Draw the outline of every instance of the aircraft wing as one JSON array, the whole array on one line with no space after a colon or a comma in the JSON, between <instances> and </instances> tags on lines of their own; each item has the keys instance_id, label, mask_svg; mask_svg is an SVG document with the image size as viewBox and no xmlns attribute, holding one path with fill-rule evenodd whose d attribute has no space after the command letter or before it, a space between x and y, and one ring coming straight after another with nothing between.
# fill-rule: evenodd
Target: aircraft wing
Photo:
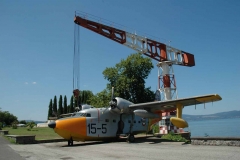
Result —
<instances>
[{"instance_id":1,"label":"aircraft wing","mask_svg":"<svg viewBox=\"0 0 240 160\"><path fill-rule=\"evenodd\" d=\"M211 102L218 101L222 99L218 94L212 94L208 95L198 96L188 98L184 98L172 100L162 101L158 101L145 103L133 104L129 106L129 108L134 110L139 109L143 109L151 112L158 111L166 111L170 110L175 109L177 104L180 104L184 106L196 105L199 104Z\"/></svg>"}]
</instances>

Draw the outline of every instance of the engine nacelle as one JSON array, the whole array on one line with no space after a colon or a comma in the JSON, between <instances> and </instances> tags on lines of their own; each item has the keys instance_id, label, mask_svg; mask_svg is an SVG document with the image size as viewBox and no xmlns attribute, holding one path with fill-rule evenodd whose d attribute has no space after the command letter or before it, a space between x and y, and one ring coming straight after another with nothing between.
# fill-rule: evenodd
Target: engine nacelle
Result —
<instances>
[{"instance_id":1,"label":"engine nacelle","mask_svg":"<svg viewBox=\"0 0 240 160\"><path fill-rule=\"evenodd\" d=\"M93 108L94 108L94 107L90 105L85 104L83 105L82 106L82 110Z\"/></svg>"},{"instance_id":2,"label":"engine nacelle","mask_svg":"<svg viewBox=\"0 0 240 160\"><path fill-rule=\"evenodd\" d=\"M110 101L111 111L118 113L130 113L129 105L132 105L133 103L129 101L119 97L114 98L111 102Z\"/></svg>"}]
</instances>

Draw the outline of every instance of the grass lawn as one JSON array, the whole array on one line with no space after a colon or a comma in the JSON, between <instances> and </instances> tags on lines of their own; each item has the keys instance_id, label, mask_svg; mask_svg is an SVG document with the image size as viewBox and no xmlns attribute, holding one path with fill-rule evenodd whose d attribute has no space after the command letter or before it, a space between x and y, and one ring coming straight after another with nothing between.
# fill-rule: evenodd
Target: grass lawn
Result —
<instances>
[{"instance_id":1,"label":"grass lawn","mask_svg":"<svg viewBox=\"0 0 240 160\"><path fill-rule=\"evenodd\" d=\"M27 127L18 127L17 129L13 129L9 127L5 127L4 129L3 127L3 130L7 130L9 131L9 135L36 135L35 139L38 140L45 140L52 139L63 138L61 137L57 134L55 133L53 129L47 127L43 127L33 128L33 129L29 131Z\"/></svg>"}]
</instances>

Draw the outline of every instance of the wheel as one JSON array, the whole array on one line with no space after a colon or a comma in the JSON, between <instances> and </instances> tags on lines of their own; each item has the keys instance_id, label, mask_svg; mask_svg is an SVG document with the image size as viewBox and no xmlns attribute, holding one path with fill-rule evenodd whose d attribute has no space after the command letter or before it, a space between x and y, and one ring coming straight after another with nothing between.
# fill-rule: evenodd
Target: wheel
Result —
<instances>
[{"instance_id":1,"label":"wheel","mask_svg":"<svg viewBox=\"0 0 240 160\"><path fill-rule=\"evenodd\" d=\"M69 140L68 141L68 146L73 146L73 140L71 139Z\"/></svg>"},{"instance_id":2,"label":"wheel","mask_svg":"<svg viewBox=\"0 0 240 160\"><path fill-rule=\"evenodd\" d=\"M127 140L130 144L131 143L135 141L135 138L133 134L129 134L127 138Z\"/></svg>"},{"instance_id":3,"label":"wheel","mask_svg":"<svg viewBox=\"0 0 240 160\"><path fill-rule=\"evenodd\" d=\"M116 138L115 136L114 141L118 141L116 142L120 141L120 136L116 135Z\"/></svg>"}]
</instances>

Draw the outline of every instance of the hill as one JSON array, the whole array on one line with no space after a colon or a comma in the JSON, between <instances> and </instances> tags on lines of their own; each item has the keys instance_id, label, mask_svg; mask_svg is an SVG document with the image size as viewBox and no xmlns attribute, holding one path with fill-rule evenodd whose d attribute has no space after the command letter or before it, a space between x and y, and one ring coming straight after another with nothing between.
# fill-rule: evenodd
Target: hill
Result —
<instances>
[{"instance_id":1,"label":"hill","mask_svg":"<svg viewBox=\"0 0 240 160\"><path fill-rule=\"evenodd\" d=\"M204 120L219 119L223 119L236 118L240 118L240 111L239 111L233 110L235 111L221 112L213 114L205 115L189 115L183 114L183 119L185 119L187 121L195 121Z\"/></svg>"},{"instance_id":2,"label":"hill","mask_svg":"<svg viewBox=\"0 0 240 160\"><path fill-rule=\"evenodd\" d=\"M183 116L182 116L184 120L189 121L197 121L204 120L221 119L238 118L240 118L240 111L239 111L233 110L235 111L221 112L213 114L205 115L191 115L183 114ZM37 124L40 123L46 123L46 121L40 121L30 120L26 120L26 122L33 121Z\"/></svg>"}]
</instances>

